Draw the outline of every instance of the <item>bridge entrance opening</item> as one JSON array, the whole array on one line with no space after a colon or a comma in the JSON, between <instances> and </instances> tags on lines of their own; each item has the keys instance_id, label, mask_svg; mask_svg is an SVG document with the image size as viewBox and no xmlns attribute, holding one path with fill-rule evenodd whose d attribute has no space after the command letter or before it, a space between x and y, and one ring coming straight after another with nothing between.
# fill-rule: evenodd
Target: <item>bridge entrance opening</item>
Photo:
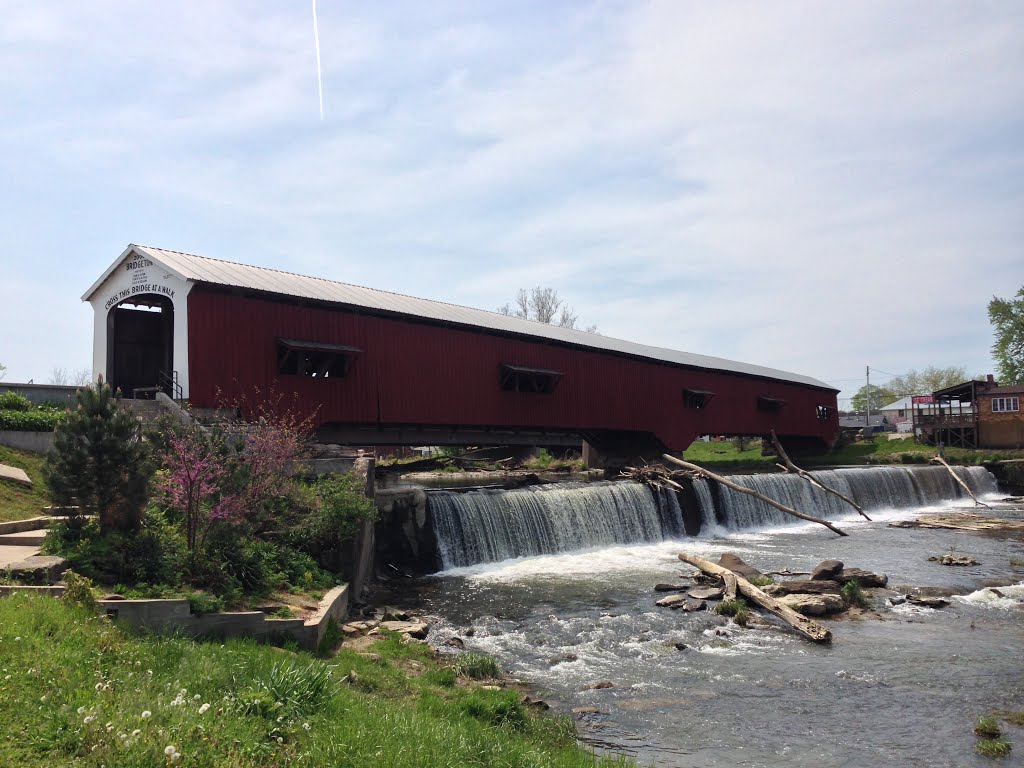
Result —
<instances>
[{"instance_id":1,"label":"bridge entrance opening","mask_svg":"<svg viewBox=\"0 0 1024 768\"><path fill-rule=\"evenodd\" d=\"M170 298L149 294L141 294L130 298L113 307L108 314L108 361L107 380L114 389L120 389L124 397L135 399L153 399L160 390L172 397L177 397L175 390L176 378L173 371L173 306Z\"/></svg>"}]
</instances>

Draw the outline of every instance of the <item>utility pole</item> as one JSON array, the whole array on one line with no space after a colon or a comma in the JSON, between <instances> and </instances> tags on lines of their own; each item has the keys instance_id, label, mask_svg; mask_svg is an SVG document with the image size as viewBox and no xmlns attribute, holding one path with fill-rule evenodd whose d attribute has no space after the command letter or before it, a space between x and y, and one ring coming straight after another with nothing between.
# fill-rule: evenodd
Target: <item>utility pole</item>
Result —
<instances>
[{"instance_id":1,"label":"utility pole","mask_svg":"<svg viewBox=\"0 0 1024 768\"><path fill-rule=\"evenodd\" d=\"M865 439L869 433L870 425L871 402L870 385L870 367L866 365L866 386L865 390L866 394L865 433Z\"/></svg>"}]
</instances>

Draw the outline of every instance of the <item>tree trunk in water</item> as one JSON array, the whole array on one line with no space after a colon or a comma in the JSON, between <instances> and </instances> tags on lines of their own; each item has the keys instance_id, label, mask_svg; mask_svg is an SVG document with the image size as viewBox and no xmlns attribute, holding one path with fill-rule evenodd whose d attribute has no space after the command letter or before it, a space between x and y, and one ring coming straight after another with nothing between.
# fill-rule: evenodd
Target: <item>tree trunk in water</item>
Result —
<instances>
[{"instance_id":1,"label":"tree trunk in water","mask_svg":"<svg viewBox=\"0 0 1024 768\"><path fill-rule=\"evenodd\" d=\"M806 480L824 492L834 495L850 505L863 517L868 520L870 519L859 505L851 499L843 494L825 485L801 468L796 466L791 460L778 439L773 428L771 434L773 444L779 456L783 461L785 466L781 467L786 471L794 473Z\"/></svg>"},{"instance_id":2,"label":"tree trunk in water","mask_svg":"<svg viewBox=\"0 0 1024 768\"><path fill-rule=\"evenodd\" d=\"M723 578L726 582L728 590L729 577L734 580L740 593L780 618L801 635L815 642L822 643L831 643L831 631L802 615L766 594L742 577L729 570L698 556L682 553L678 553L679 559L698 568L705 573Z\"/></svg>"}]
</instances>

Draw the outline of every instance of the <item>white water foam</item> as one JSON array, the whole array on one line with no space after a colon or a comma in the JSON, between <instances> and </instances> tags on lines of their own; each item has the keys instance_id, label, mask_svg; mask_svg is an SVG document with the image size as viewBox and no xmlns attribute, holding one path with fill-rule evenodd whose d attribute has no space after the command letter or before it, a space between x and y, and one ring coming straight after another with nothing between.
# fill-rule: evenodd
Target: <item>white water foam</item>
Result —
<instances>
[{"instance_id":1,"label":"white water foam","mask_svg":"<svg viewBox=\"0 0 1024 768\"><path fill-rule=\"evenodd\" d=\"M1006 610L1024 607L1024 583L991 588L985 588L966 595L956 597L958 601L980 607Z\"/></svg>"}]
</instances>

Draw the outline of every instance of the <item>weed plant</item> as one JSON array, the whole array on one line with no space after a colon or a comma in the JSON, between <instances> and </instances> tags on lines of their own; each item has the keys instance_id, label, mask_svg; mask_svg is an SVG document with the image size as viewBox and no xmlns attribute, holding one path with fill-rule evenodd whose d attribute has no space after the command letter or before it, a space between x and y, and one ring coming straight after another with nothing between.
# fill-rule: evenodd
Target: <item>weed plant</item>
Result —
<instances>
[{"instance_id":1,"label":"weed plant","mask_svg":"<svg viewBox=\"0 0 1024 768\"><path fill-rule=\"evenodd\" d=\"M978 753L989 758L1003 758L1010 754L1012 747L1011 743L1002 738L980 738L976 743L975 748Z\"/></svg>"},{"instance_id":2,"label":"weed plant","mask_svg":"<svg viewBox=\"0 0 1024 768\"><path fill-rule=\"evenodd\" d=\"M571 720L539 716L525 710L514 692L455 685L451 672L424 647L389 638L370 647L374 659L342 649L329 665L306 654L287 655L249 640L230 640L223 644L128 633L106 619L48 597L19 594L0 600L0 718L0 765L39 768L62 765L146 768L176 764L209 768L288 765L303 768L342 766L484 766L561 768L631 764L622 759L596 757L577 746ZM400 669L407 658L423 659L428 672L411 678Z\"/></svg>"},{"instance_id":3,"label":"weed plant","mask_svg":"<svg viewBox=\"0 0 1024 768\"><path fill-rule=\"evenodd\" d=\"M850 580L846 582L841 589L841 593L848 605L862 608L866 608L870 606L870 601L858 582Z\"/></svg>"},{"instance_id":4,"label":"weed plant","mask_svg":"<svg viewBox=\"0 0 1024 768\"><path fill-rule=\"evenodd\" d=\"M979 718L973 732L978 736L989 738L997 738L1001 736L1002 732L998 722L994 717L988 716L984 716Z\"/></svg>"},{"instance_id":5,"label":"weed plant","mask_svg":"<svg viewBox=\"0 0 1024 768\"><path fill-rule=\"evenodd\" d=\"M745 601L741 598L737 598L721 601L716 605L714 610L716 614L732 617L736 624L742 627L746 627L751 617L751 613Z\"/></svg>"},{"instance_id":6,"label":"weed plant","mask_svg":"<svg viewBox=\"0 0 1024 768\"><path fill-rule=\"evenodd\" d=\"M453 663L453 668L458 676L474 679L495 679L501 676L501 670L497 662L489 656L477 653L465 653L458 655Z\"/></svg>"}]
</instances>

